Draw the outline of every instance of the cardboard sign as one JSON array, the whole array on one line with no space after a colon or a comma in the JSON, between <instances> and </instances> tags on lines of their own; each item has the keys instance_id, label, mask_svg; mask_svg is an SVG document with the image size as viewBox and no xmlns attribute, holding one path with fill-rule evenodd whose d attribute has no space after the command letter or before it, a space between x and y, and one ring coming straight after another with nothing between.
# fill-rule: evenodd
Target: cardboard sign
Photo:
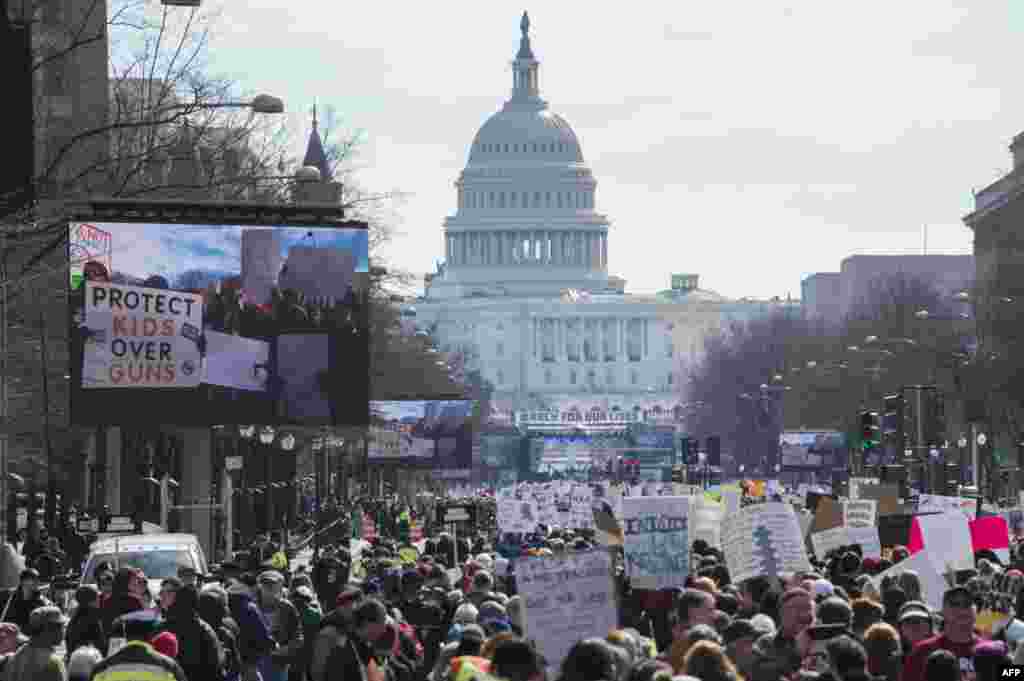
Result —
<instances>
[{"instance_id":1,"label":"cardboard sign","mask_svg":"<svg viewBox=\"0 0 1024 681\"><path fill-rule=\"evenodd\" d=\"M961 511L968 520L974 520L977 515L977 499L973 498L922 494L918 496L917 513Z\"/></svg>"},{"instance_id":2,"label":"cardboard sign","mask_svg":"<svg viewBox=\"0 0 1024 681\"><path fill-rule=\"evenodd\" d=\"M690 497L632 497L623 500L623 512L624 548L627 571L635 588L661 589L685 585L686 577L689 573L689 560L690 540L689 527Z\"/></svg>"},{"instance_id":3,"label":"cardboard sign","mask_svg":"<svg viewBox=\"0 0 1024 681\"><path fill-rule=\"evenodd\" d=\"M83 354L82 388L181 388L198 386L203 378L199 344L203 326L203 301L200 295L168 290L86 281L84 316L84 326L93 334L85 342Z\"/></svg>"},{"instance_id":4,"label":"cardboard sign","mask_svg":"<svg viewBox=\"0 0 1024 681\"><path fill-rule=\"evenodd\" d=\"M855 544L860 544L864 558L880 558L882 551L877 528L873 526L869 527L851 527L841 526L810 535L811 542L816 556L821 560L828 552L840 547Z\"/></svg>"},{"instance_id":5,"label":"cardboard sign","mask_svg":"<svg viewBox=\"0 0 1024 681\"><path fill-rule=\"evenodd\" d=\"M814 520L811 526L811 534L838 527L843 525L843 510L839 503L830 497L820 497L815 512Z\"/></svg>"},{"instance_id":6,"label":"cardboard sign","mask_svg":"<svg viewBox=\"0 0 1024 681\"><path fill-rule=\"evenodd\" d=\"M570 648L581 639L591 637L605 638L617 625L618 612L612 575L612 562L608 551L601 550L550 558L530 558L518 560L515 567L517 588L522 598L522 615L526 638L535 644L551 669L559 669Z\"/></svg>"}]
</instances>

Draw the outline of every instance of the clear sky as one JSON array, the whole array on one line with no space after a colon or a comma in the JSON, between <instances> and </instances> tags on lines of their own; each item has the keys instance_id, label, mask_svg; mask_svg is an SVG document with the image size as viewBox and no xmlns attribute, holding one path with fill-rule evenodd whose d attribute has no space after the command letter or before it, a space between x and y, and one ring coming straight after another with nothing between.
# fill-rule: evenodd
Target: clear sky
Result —
<instances>
[{"instance_id":1,"label":"clear sky","mask_svg":"<svg viewBox=\"0 0 1024 681\"><path fill-rule=\"evenodd\" d=\"M206 0L223 11L211 38L210 67L236 79L249 91L276 94L285 100L298 154L303 150L312 102L336 107L348 129L364 131L366 142L357 161L359 182L374 191L401 190L412 194L400 209L402 234L386 253L395 263L418 272L429 271L442 253L441 221L456 207L454 186L477 128L508 98L522 10L530 10L532 46L541 63L540 93L572 124L598 181L597 208L612 220L608 265L634 292L667 289L671 272L699 272L702 286L732 296L799 295L799 280L813 271L836 271L842 258L855 253L921 253L927 224L929 252L969 253L972 236L960 220L972 207L972 194L1011 168L1007 144L1024 126L1024 95L1019 70L1024 51L1024 4L1018 0L782 1L597 3L543 2L343 3L320 0Z\"/></svg>"},{"instance_id":2,"label":"clear sky","mask_svg":"<svg viewBox=\"0 0 1024 681\"><path fill-rule=\"evenodd\" d=\"M209 226L113 223L97 223L98 226L111 234L113 270L141 279L156 274L164 276L171 282L180 274L190 269L241 274L241 235L243 228L238 226ZM293 245L311 245L351 250L360 255L357 260L356 271L367 272L367 236L364 230L339 229L269 228L263 229L276 229L281 233L282 255L286 255Z\"/></svg>"}]
</instances>

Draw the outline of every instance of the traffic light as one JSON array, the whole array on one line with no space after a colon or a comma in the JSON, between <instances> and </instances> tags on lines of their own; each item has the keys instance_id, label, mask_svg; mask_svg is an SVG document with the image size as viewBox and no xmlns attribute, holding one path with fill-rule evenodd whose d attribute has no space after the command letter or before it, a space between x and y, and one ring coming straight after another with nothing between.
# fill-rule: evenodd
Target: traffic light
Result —
<instances>
[{"instance_id":1,"label":"traffic light","mask_svg":"<svg viewBox=\"0 0 1024 681\"><path fill-rule=\"evenodd\" d=\"M873 411L862 411L860 416L862 449L866 451L873 448L878 445L880 439L878 421L878 413Z\"/></svg>"},{"instance_id":2,"label":"traffic light","mask_svg":"<svg viewBox=\"0 0 1024 681\"><path fill-rule=\"evenodd\" d=\"M709 436L706 441L707 462L709 466L717 467L721 465L720 437L716 436Z\"/></svg>"},{"instance_id":3,"label":"traffic light","mask_svg":"<svg viewBox=\"0 0 1024 681\"><path fill-rule=\"evenodd\" d=\"M896 451L901 455L905 447L905 421L906 417L904 395L901 393L884 397L884 411L882 423L882 435L895 444Z\"/></svg>"}]
</instances>

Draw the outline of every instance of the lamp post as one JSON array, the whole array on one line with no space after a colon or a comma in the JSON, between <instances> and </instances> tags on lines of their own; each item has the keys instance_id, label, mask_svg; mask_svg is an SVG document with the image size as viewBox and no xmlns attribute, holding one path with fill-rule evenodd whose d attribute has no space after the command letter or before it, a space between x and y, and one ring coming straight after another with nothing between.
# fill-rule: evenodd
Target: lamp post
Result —
<instances>
[{"instance_id":1,"label":"lamp post","mask_svg":"<svg viewBox=\"0 0 1024 681\"><path fill-rule=\"evenodd\" d=\"M271 485L272 483L272 462L270 445L273 443L276 433L272 426L264 426L259 429L258 438L264 458L264 482L265 496L264 500L265 504L264 510L265 514L264 522L265 526L265 531L269 534L273 527L273 494Z\"/></svg>"}]
</instances>

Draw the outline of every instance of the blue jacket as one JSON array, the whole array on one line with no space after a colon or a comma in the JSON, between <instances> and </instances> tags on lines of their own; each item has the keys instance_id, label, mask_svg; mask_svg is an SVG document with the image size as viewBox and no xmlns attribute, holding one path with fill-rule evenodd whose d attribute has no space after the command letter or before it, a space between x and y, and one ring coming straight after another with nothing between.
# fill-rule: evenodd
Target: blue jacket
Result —
<instances>
[{"instance_id":1,"label":"blue jacket","mask_svg":"<svg viewBox=\"0 0 1024 681\"><path fill-rule=\"evenodd\" d=\"M243 663L253 664L268 656L276 644L271 634L269 623L256 604L253 598L247 594L239 594L231 593L229 597L229 608L232 616L239 626L240 632L238 639L239 652Z\"/></svg>"}]
</instances>

